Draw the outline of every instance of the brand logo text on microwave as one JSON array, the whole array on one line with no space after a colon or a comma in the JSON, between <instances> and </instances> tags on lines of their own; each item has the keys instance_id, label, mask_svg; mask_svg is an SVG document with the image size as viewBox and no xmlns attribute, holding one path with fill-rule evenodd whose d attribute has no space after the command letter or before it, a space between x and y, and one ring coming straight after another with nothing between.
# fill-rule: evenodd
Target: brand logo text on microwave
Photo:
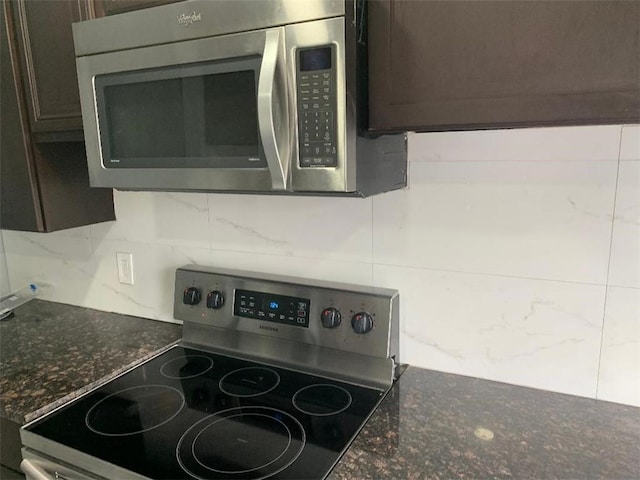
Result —
<instances>
[{"instance_id":1,"label":"brand logo text on microwave","mask_svg":"<svg viewBox=\"0 0 640 480\"><path fill-rule=\"evenodd\" d=\"M202 20L201 15L201 13L197 13L194 11L193 13L189 14L184 14L184 13L177 16L177 20L179 24L188 27L194 23Z\"/></svg>"}]
</instances>

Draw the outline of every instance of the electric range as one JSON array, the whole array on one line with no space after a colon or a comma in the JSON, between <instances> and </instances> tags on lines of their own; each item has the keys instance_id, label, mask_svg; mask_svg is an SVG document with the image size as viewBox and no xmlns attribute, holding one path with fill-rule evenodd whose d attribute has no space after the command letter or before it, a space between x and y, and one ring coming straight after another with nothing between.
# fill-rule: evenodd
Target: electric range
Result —
<instances>
[{"instance_id":1,"label":"electric range","mask_svg":"<svg viewBox=\"0 0 640 480\"><path fill-rule=\"evenodd\" d=\"M399 371L398 344L398 292L391 290L189 265L176 270L174 317L183 321L183 337L180 343L75 400L22 427L23 459L22 467L29 479L79 478L202 479L325 478L394 383Z\"/></svg>"}]
</instances>

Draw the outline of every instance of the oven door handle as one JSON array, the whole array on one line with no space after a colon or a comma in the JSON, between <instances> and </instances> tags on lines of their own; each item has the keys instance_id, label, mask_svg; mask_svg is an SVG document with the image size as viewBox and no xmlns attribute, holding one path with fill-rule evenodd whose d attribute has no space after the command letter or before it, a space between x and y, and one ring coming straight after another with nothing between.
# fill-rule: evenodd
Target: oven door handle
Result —
<instances>
[{"instance_id":1,"label":"oven door handle","mask_svg":"<svg viewBox=\"0 0 640 480\"><path fill-rule=\"evenodd\" d=\"M272 189L276 191L285 190L288 172L287 154L288 144L288 130L286 80L283 73L285 68L278 68L280 62L284 62L283 29L279 28L266 31L265 45L259 74L257 108L259 129L264 152L271 177Z\"/></svg>"},{"instance_id":2,"label":"oven door handle","mask_svg":"<svg viewBox=\"0 0 640 480\"><path fill-rule=\"evenodd\" d=\"M21 469L26 476L26 480L56 480L56 478L50 475L44 470L39 467L33 462L27 459L23 459L20 465Z\"/></svg>"}]
</instances>

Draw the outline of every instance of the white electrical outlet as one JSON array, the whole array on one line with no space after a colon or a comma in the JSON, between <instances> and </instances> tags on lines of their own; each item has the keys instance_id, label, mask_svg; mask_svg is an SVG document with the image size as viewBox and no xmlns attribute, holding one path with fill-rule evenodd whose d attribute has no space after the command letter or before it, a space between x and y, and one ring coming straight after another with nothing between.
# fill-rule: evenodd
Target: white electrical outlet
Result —
<instances>
[{"instance_id":1,"label":"white electrical outlet","mask_svg":"<svg viewBox=\"0 0 640 480\"><path fill-rule=\"evenodd\" d=\"M118 273L118 278L119 282L125 284L134 285L133 261L132 254L124 252L116 252L117 265Z\"/></svg>"}]
</instances>

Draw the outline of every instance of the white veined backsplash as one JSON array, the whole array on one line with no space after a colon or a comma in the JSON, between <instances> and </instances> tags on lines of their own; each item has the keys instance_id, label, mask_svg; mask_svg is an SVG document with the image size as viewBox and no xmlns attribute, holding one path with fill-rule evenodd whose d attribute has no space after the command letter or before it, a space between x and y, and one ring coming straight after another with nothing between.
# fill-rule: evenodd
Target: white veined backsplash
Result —
<instances>
[{"instance_id":1,"label":"white veined backsplash","mask_svg":"<svg viewBox=\"0 0 640 480\"><path fill-rule=\"evenodd\" d=\"M6 263L4 244L1 235L0 238L0 296L4 295L10 292L10 287L8 273Z\"/></svg>"},{"instance_id":2,"label":"white veined backsplash","mask_svg":"<svg viewBox=\"0 0 640 480\"><path fill-rule=\"evenodd\" d=\"M14 290L35 279L53 284L45 299L173 322L172 314L173 277L176 267L192 263L396 288L401 292L401 360L415 366L640 406L640 127L620 125L409 134L409 188L365 199L264 196L224 194L115 192L117 221L48 234L2 231L11 286ZM133 253L135 285L118 283L115 252Z\"/></svg>"}]
</instances>

